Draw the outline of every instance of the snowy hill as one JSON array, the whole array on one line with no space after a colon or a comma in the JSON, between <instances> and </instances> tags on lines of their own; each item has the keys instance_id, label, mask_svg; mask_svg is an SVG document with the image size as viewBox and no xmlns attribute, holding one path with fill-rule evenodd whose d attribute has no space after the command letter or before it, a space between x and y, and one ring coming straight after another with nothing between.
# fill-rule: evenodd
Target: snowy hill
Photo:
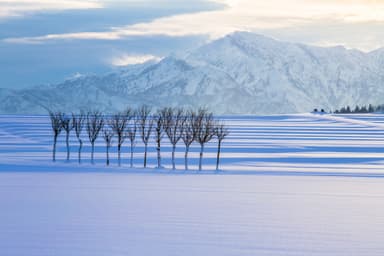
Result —
<instances>
[{"instance_id":1,"label":"snowy hill","mask_svg":"<svg viewBox=\"0 0 384 256\"><path fill-rule=\"evenodd\" d=\"M0 91L0 113L45 113L45 107L73 111L80 109L100 109L106 111L122 109L128 105L138 105L144 103L156 106L205 106L217 113L238 114L267 114L301 112L308 112L315 108L335 109L345 105L378 104L383 103L384 93L384 53L383 49L367 53L338 47L324 48L284 42L246 32L237 32L205 45L181 57L167 57L157 63L146 63L141 65L129 66L120 72L97 76L87 76L69 80L57 85L41 86L17 91L4 89Z\"/></svg>"}]
</instances>

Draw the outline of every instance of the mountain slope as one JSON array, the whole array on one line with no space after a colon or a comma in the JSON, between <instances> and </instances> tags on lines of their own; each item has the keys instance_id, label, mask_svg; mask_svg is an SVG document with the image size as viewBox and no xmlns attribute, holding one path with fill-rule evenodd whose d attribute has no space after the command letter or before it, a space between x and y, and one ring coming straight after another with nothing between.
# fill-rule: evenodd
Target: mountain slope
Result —
<instances>
[{"instance_id":1,"label":"mountain slope","mask_svg":"<svg viewBox=\"0 0 384 256\"><path fill-rule=\"evenodd\" d=\"M263 36L244 32L237 32L198 48L183 57L168 57L157 63L149 63L128 67L123 71L100 76L88 76L66 81L57 85L35 87L18 91L0 90L0 113L46 113L45 108L73 111L80 109L99 109L105 111L115 111L130 105L148 104L155 106L184 106L189 107L204 106L219 114L270 114L300 112L307 112L314 108L334 109L346 105L365 104L369 103L378 104L383 102L384 94L384 55L382 50L366 53L341 47L324 48L277 41Z\"/></svg>"}]
</instances>

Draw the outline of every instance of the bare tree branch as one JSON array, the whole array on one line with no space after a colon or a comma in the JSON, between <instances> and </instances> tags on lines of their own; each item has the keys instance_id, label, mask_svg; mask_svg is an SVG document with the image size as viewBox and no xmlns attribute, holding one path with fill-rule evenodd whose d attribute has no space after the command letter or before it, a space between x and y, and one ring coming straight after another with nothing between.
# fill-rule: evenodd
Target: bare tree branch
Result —
<instances>
[{"instance_id":1,"label":"bare tree branch","mask_svg":"<svg viewBox=\"0 0 384 256\"><path fill-rule=\"evenodd\" d=\"M127 128L125 133L125 137L126 137L129 139L130 143L130 167L133 168L133 156L134 150L136 143L136 139L138 123L139 119L138 119L136 111L135 110L132 114L132 117L128 123Z\"/></svg>"},{"instance_id":2,"label":"bare tree branch","mask_svg":"<svg viewBox=\"0 0 384 256\"><path fill-rule=\"evenodd\" d=\"M118 113L113 115L109 122L109 124L116 135L117 137L118 160L118 165L121 166L121 148L123 143L124 143L126 136L125 137L125 132L127 124L132 117L133 110L129 108L126 111Z\"/></svg>"},{"instance_id":3,"label":"bare tree branch","mask_svg":"<svg viewBox=\"0 0 384 256\"><path fill-rule=\"evenodd\" d=\"M62 126L63 129L66 133L66 142L67 156L66 160L69 161L70 157L70 153L69 140L70 132L74 127L72 120L68 115L67 117L64 113L64 115L62 115L62 120L61 118Z\"/></svg>"},{"instance_id":4,"label":"bare tree branch","mask_svg":"<svg viewBox=\"0 0 384 256\"><path fill-rule=\"evenodd\" d=\"M85 118L85 114L81 112L81 113L77 115L73 113L72 114L72 122L74 127L75 133L76 136L79 142L78 157L78 162L80 165L81 161L81 152L83 144L83 142L81 138L81 134L84 126Z\"/></svg>"},{"instance_id":5,"label":"bare tree branch","mask_svg":"<svg viewBox=\"0 0 384 256\"><path fill-rule=\"evenodd\" d=\"M87 114L86 123L86 127L88 135L88 137L92 147L91 156L91 163L94 164L94 145L96 140L97 140L100 130L103 128L104 124L104 117L102 113L98 111L93 111L95 112L90 112Z\"/></svg>"},{"instance_id":6,"label":"bare tree branch","mask_svg":"<svg viewBox=\"0 0 384 256\"><path fill-rule=\"evenodd\" d=\"M197 114L196 121L196 127L197 131L196 136L196 140L200 145L201 149L200 149L199 170L200 172L202 169L202 163L204 148L205 144L209 142L211 140L215 133L214 128L214 122L213 115L212 113L208 113L207 110L203 109L199 109Z\"/></svg>"},{"instance_id":7,"label":"bare tree branch","mask_svg":"<svg viewBox=\"0 0 384 256\"><path fill-rule=\"evenodd\" d=\"M218 123L215 125L214 132L214 133L217 138L218 142L218 146L216 164L216 171L220 170L219 169L219 165L221 149L221 145L223 140L229 135L229 131L227 127L222 123Z\"/></svg>"},{"instance_id":8,"label":"bare tree branch","mask_svg":"<svg viewBox=\"0 0 384 256\"><path fill-rule=\"evenodd\" d=\"M56 160L56 149L57 139L63 128L62 126L62 122L61 121L64 115L62 112L55 112L49 111L50 121L51 121L51 125L53 132L54 139L53 144L52 158L54 163Z\"/></svg>"},{"instance_id":9,"label":"bare tree branch","mask_svg":"<svg viewBox=\"0 0 384 256\"><path fill-rule=\"evenodd\" d=\"M110 148L112 145L112 139L114 135L114 132L111 127L104 127L103 130L103 137L106 144L106 165L109 166L110 162L109 154Z\"/></svg>"},{"instance_id":10,"label":"bare tree branch","mask_svg":"<svg viewBox=\"0 0 384 256\"><path fill-rule=\"evenodd\" d=\"M156 148L157 154L157 167L160 168L162 167L161 162L161 142L164 136L165 132L167 128L166 118L168 110L168 108L164 108L159 110L158 110L154 116L155 128L154 127L155 133Z\"/></svg>"},{"instance_id":11,"label":"bare tree branch","mask_svg":"<svg viewBox=\"0 0 384 256\"><path fill-rule=\"evenodd\" d=\"M151 115L151 108L145 105L144 105L138 109L138 116L139 120L138 127L140 132L141 138L144 144L144 168L146 168L147 162L147 148L148 144L153 128L154 124L154 120Z\"/></svg>"},{"instance_id":12,"label":"bare tree branch","mask_svg":"<svg viewBox=\"0 0 384 256\"><path fill-rule=\"evenodd\" d=\"M186 122L185 111L182 109L178 109L168 108L165 118L166 125L166 129L165 131L172 145L172 167L174 171L176 169L175 164L175 154L176 146L180 139L182 138L184 126L185 120Z\"/></svg>"},{"instance_id":13,"label":"bare tree branch","mask_svg":"<svg viewBox=\"0 0 384 256\"><path fill-rule=\"evenodd\" d=\"M185 153L184 157L185 169L188 170L188 155L191 144L195 141L197 131L196 126L196 120L195 122L196 117L196 113L192 111L188 111L186 114L186 119L183 125L182 139L185 145Z\"/></svg>"}]
</instances>

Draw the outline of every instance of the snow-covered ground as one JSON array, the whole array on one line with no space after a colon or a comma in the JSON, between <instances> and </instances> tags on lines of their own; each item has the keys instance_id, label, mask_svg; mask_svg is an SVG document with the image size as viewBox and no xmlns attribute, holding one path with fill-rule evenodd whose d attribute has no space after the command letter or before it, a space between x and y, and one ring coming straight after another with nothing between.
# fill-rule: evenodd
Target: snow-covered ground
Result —
<instances>
[{"instance_id":1,"label":"snow-covered ground","mask_svg":"<svg viewBox=\"0 0 384 256\"><path fill-rule=\"evenodd\" d=\"M236 175L181 175L102 173L60 173L0 173L0 254L6 256L114 256L137 255L170 256L174 255L193 256L207 255L214 256L233 255L282 256L293 255L346 256L357 255L366 256L383 256L384 218L384 188L382 179L368 178L324 177Z\"/></svg>"},{"instance_id":2,"label":"snow-covered ground","mask_svg":"<svg viewBox=\"0 0 384 256\"><path fill-rule=\"evenodd\" d=\"M155 169L155 149L151 148L150 169L142 170L141 145L137 145L135 157L135 169L128 169L128 148L124 147L124 166L118 169L114 152L111 168L104 165L104 142L99 140L97 150L97 162L95 166L89 165L89 144L84 150L84 162L80 168L76 162L76 141L72 140L72 162L65 163L64 135L60 137L57 164L51 163L51 141L49 119L39 116L0 116L0 256L52 256L183 255L272 255L357 255L361 256L384 255L384 208L382 204L384 197L384 127L384 116L378 115L307 115L226 117L231 133L223 145L222 172L213 173L215 158L215 142L209 145L204 163L205 171L199 175L196 171L183 171L183 146L179 145L177 171ZM164 167L170 167L168 143L163 151ZM191 155L191 167L196 168L198 153L197 144Z\"/></svg>"},{"instance_id":3,"label":"snow-covered ground","mask_svg":"<svg viewBox=\"0 0 384 256\"><path fill-rule=\"evenodd\" d=\"M221 167L225 174L239 173L256 174L286 174L362 176L384 176L383 168L384 160L384 115L320 115L303 114L299 115L265 116L237 116L224 118L230 130L230 134L223 144ZM125 172L164 172L164 170L156 170L156 154L154 140L149 146L149 164L150 170L142 170L143 162L143 145L138 141L134 156L136 169L132 170L128 169L129 163L129 149L128 141L124 143L122 156L123 164L122 168L117 168L117 159L116 147L112 147L111 160L111 167L107 168L105 164L105 144L101 136L96 143L96 165L92 166L90 162L90 145L84 132L85 145L82 156L83 162L80 169L77 163L77 154L78 142L72 133L71 142L71 159L69 163L65 161L66 151L63 132L59 137L57 157L58 161L54 165L51 161L52 139L51 130L48 118L43 116L4 116L0 117L0 166L2 170L15 171L116 171ZM207 145L204 157L204 169L209 171L215 169L216 147L216 140ZM162 151L162 163L167 169L171 169L171 146L164 137ZM197 170L199 145L194 143L190 155L190 168ZM177 169L184 169L184 146L181 142L177 148Z\"/></svg>"}]
</instances>

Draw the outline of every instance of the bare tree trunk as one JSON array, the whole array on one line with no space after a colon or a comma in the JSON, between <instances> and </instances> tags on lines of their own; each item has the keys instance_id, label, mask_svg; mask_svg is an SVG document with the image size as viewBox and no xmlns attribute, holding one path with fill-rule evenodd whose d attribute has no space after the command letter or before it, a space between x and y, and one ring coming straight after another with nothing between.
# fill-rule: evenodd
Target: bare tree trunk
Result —
<instances>
[{"instance_id":1,"label":"bare tree trunk","mask_svg":"<svg viewBox=\"0 0 384 256\"><path fill-rule=\"evenodd\" d=\"M219 169L220 154L221 150L221 140L219 140L218 145L217 157L216 166L216 171L220 170Z\"/></svg>"},{"instance_id":2,"label":"bare tree trunk","mask_svg":"<svg viewBox=\"0 0 384 256\"><path fill-rule=\"evenodd\" d=\"M108 167L110 163L109 156L109 148L107 145L106 150L106 154L107 158L106 160L106 164Z\"/></svg>"},{"instance_id":3,"label":"bare tree trunk","mask_svg":"<svg viewBox=\"0 0 384 256\"><path fill-rule=\"evenodd\" d=\"M158 141L156 149L157 151L157 156L158 168L161 168L161 154L160 149L161 151L160 142L161 141Z\"/></svg>"},{"instance_id":4,"label":"bare tree trunk","mask_svg":"<svg viewBox=\"0 0 384 256\"><path fill-rule=\"evenodd\" d=\"M69 134L67 131L66 136L66 140L67 154L67 159L65 160L69 161L70 157L69 141Z\"/></svg>"},{"instance_id":5,"label":"bare tree trunk","mask_svg":"<svg viewBox=\"0 0 384 256\"><path fill-rule=\"evenodd\" d=\"M78 163L81 164L81 151L82 149L83 143L80 139L79 144L80 142L78 153Z\"/></svg>"},{"instance_id":6,"label":"bare tree trunk","mask_svg":"<svg viewBox=\"0 0 384 256\"><path fill-rule=\"evenodd\" d=\"M57 140L57 136L54 136L53 151L53 157L52 155L53 159L53 162L57 161L56 160L56 148Z\"/></svg>"},{"instance_id":7,"label":"bare tree trunk","mask_svg":"<svg viewBox=\"0 0 384 256\"><path fill-rule=\"evenodd\" d=\"M121 145L118 145L118 166L121 166Z\"/></svg>"},{"instance_id":8,"label":"bare tree trunk","mask_svg":"<svg viewBox=\"0 0 384 256\"><path fill-rule=\"evenodd\" d=\"M188 170L188 160L189 146L186 146L185 154L184 158L185 166L185 170Z\"/></svg>"},{"instance_id":9,"label":"bare tree trunk","mask_svg":"<svg viewBox=\"0 0 384 256\"><path fill-rule=\"evenodd\" d=\"M91 163L94 164L94 143L92 143L91 156Z\"/></svg>"},{"instance_id":10,"label":"bare tree trunk","mask_svg":"<svg viewBox=\"0 0 384 256\"><path fill-rule=\"evenodd\" d=\"M133 168L133 144L131 144L131 149L130 154L131 152L130 159L130 168Z\"/></svg>"},{"instance_id":11,"label":"bare tree trunk","mask_svg":"<svg viewBox=\"0 0 384 256\"><path fill-rule=\"evenodd\" d=\"M57 139L63 128L63 118L64 114L60 112L56 112L56 113L49 111L49 115L50 117L54 140L53 144L52 157L53 162L57 161L56 160L56 149Z\"/></svg>"},{"instance_id":12,"label":"bare tree trunk","mask_svg":"<svg viewBox=\"0 0 384 256\"><path fill-rule=\"evenodd\" d=\"M145 144L144 160L144 168L146 168L147 162L147 144Z\"/></svg>"},{"instance_id":13,"label":"bare tree trunk","mask_svg":"<svg viewBox=\"0 0 384 256\"><path fill-rule=\"evenodd\" d=\"M176 145L173 145L172 150L172 167L174 171L176 169L175 164L175 153Z\"/></svg>"},{"instance_id":14,"label":"bare tree trunk","mask_svg":"<svg viewBox=\"0 0 384 256\"><path fill-rule=\"evenodd\" d=\"M202 169L202 164L203 154L204 148L204 144L201 144L200 156L199 163L199 171L203 170Z\"/></svg>"},{"instance_id":15,"label":"bare tree trunk","mask_svg":"<svg viewBox=\"0 0 384 256\"><path fill-rule=\"evenodd\" d=\"M87 122L86 126L89 139L90 142L92 146L91 159L91 163L94 164L94 144L98 137L100 132L104 126L105 125L105 121L104 117L101 113L101 112L96 111L94 112L89 112L87 115Z\"/></svg>"}]
</instances>

